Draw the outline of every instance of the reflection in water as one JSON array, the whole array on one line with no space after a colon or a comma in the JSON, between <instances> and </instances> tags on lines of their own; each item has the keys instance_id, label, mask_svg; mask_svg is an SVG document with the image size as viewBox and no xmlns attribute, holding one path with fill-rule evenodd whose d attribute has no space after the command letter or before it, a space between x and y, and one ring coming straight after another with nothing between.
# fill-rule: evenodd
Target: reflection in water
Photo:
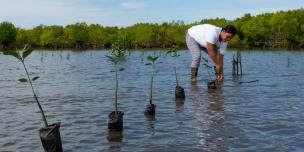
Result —
<instances>
[{"instance_id":1,"label":"reflection in water","mask_svg":"<svg viewBox=\"0 0 304 152\"><path fill-rule=\"evenodd\" d=\"M123 135L123 131L118 131L116 132L112 131L108 131L107 141L108 140L110 142L122 142L124 136Z\"/></svg>"},{"instance_id":2,"label":"reflection in water","mask_svg":"<svg viewBox=\"0 0 304 152\"><path fill-rule=\"evenodd\" d=\"M145 115L147 119L148 122L149 120L149 123L150 129L154 129L154 123L153 125L152 121L156 121L157 119L156 120L155 115ZM154 133L153 132L153 134L154 134Z\"/></svg>"},{"instance_id":3,"label":"reflection in water","mask_svg":"<svg viewBox=\"0 0 304 152\"><path fill-rule=\"evenodd\" d=\"M175 99L176 107L177 108L179 108L183 106L185 101L185 99Z\"/></svg>"},{"instance_id":4,"label":"reflection in water","mask_svg":"<svg viewBox=\"0 0 304 152\"><path fill-rule=\"evenodd\" d=\"M202 148L206 150L228 150L227 145L224 140L226 140L232 136L226 136L227 132L230 132L231 128L226 128L224 124L227 120L227 118L224 106L225 97L223 97L223 92L222 88L223 82L216 82L217 89L203 89L195 85L190 86L193 93L193 100L195 105L192 111L189 112L198 120L188 126L196 130L193 132L196 133L196 137L199 142L198 148ZM207 83L206 81L202 83Z\"/></svg>"},{"instance_id":5,"label":"reflection in water","mask_svg":"<svg viewBox=\"0 0 304 152\"><path fill-rule=\"evenodd\" d=\"M153 139L155 135L155 128L153 122L153 121L157 121L157 118L156 120L155 115L145 115L147 119L147 120L149 123L149 128L148 128L151 132L151 137L150 136L148 139L149 144L152 145L154 144L150 141L150 138L151 138Z\"/></svg>"}]
</instances>

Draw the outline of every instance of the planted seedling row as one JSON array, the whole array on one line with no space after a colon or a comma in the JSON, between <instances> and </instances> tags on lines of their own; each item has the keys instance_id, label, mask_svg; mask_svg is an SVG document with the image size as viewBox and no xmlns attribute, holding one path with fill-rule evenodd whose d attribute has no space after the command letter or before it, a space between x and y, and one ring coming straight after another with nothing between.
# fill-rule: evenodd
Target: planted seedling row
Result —
<instances>
[{"instance_id":1,"label":"planted seedling row","mask_svg":"<svg viewBox=\"0 0 304 152\"><path fill-rule=\"evenodd\" d=\"M33 82L39 78L39 75L31 79L29 75L26 67L24 63L26 57L30 55L34 50L31 48L27 48L28 44L26 44L22 51L22 56L17 49L17 51L7 51L2 54L9 55L14 57L18 59L23 65L28 78L22 78L18 81L25 83L29 83L31 87L35 100L40 110L43 119L44 125L39 131L39 135L44 149L45 151L60 152L62 151L62 145L60 133L59 129L61 124L61 122L54 123L50 125L48 125L44 112L39 102L34 90L33 86ZM108 124L108 129L111 131L123 131L123 119L124 111L118 111L117 104L118 80L118 72L125 70L122 68L118 68L117 63L124 60L128 56L124 54L127 48L127 44L130 40L129 35L115 35L113 39L112 47L112 51L110 56L105 56L108 58L115 64L115 70L111 71L111 72L115 73L116 81L115 104L115 111L113 111L108 115L109 119ZM155 66L163 62L156 62L159 56L153 57L148 55L147 60L151 62L144 65L152 66L151 86L150 91L150 98L149 103L146 107L144 114L147 115L155 115L155 109L156 105L152 103L152 97L153 79ZM178 57L181 55L177 54L178 46L173 46L173 49L167 52L166 55L168 54L175 53L172 57L176 58L176 60L174 68L176 81L175 94L175 99L185 99L185 95L184 88L179 85L176 70ZM209 74L212 84L214 84L213 88L215 89L215 84L212 80L211 76L209 71L211 67L207 65L208 60L203 58L206 63L204 64ZM143 62L143 59L141 55L141 62ZM69 60L70 52L67 57ZM210 88L209 83L208 84L208 88Z\"/></svg>"}]
</instances>

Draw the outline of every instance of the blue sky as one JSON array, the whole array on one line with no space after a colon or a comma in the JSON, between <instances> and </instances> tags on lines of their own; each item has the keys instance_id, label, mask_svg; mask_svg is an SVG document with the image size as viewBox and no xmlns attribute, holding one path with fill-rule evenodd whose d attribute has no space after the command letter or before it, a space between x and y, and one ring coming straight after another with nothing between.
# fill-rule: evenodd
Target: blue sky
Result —
<instances>
[{"instance_id":1,"label":"blue sky","mask_svg":"<svg viewBox=\"0 0 304 152\"><path fill-rule=\"evenodd\" d=\"M263 13L299 9L304 6L304 0L221 0L189 0L185 1L179 0L114 0L0 0L0 22L7 21L11 22L17 27L28 29L31 29L41 24L46 25L60 25L64 26L78 22L85 22L89 25L93 23L102 25L103 26L115 26L122 27L131 26L137 23L155 23L172 22L172 20L183 20L187 24L204 19L216 18L217 17L232 20L244 16L245 13L250 13L254 16Z\"/></svg>"}]
</instances>

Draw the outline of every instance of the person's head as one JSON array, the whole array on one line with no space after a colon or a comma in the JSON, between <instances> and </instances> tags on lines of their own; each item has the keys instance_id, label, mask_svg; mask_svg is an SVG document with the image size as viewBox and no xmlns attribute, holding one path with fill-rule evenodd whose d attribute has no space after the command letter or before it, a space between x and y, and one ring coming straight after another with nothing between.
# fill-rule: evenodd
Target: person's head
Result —
<instances>
[{"instance_id":1,"label":"person's head","mask_svg":"<svg viewBox=\"0 0 304 152\"><path fill-rule=\"evenodd\" d=\"M223 27L220 35L222 39L222 41L226 42L227 41L231 40L236 34L236 28L232 25L227 25L224 29Z\"/></svg>"}]
</instances>

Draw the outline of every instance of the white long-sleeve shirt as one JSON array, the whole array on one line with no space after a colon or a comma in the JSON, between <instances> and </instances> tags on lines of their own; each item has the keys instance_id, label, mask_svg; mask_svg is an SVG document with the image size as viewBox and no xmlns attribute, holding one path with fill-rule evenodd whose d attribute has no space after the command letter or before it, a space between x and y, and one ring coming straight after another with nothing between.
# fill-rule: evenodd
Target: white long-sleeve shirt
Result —
<instances>
[{"instance_id":1,"label":"white long-sleeve shirt","mask_svg":"<svg viewBox=\"0 0 304 152\"><path fill-rule=\"evenodd\" d=\"M207 24L201 24L203 25L199 25L191 27L188 31L189 35L193 38L202 46L206 48L207 48L207 42L217 45L220 49L220 53L224 55L224 54L226 51L227 46L228 42L219 42L219 37L222 29L221 27L217 27L213 25Z\"/></svg>"}]
</instances>

